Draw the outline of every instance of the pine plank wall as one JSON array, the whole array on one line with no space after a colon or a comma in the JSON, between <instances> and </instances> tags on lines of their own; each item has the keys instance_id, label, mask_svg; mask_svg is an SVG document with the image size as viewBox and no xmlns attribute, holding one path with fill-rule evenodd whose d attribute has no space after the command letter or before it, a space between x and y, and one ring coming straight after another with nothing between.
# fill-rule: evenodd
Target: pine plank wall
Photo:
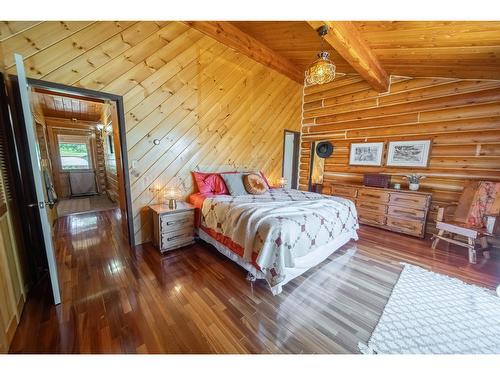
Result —
<instances>
[{"instance_id":1,"label":"pine plank wall","mask_svg":"<svg viewBox=\"0 0 500 375\"><path fill-rule=\"evenodd\" d=\"M392 176L392 183L400 182L404 188L408 184L401 179L401 174L418 173L428 176L420 185L432 191L432 209L427 229L433 231L437 205L457 201L467 179L489 180L500 181L500 81L447 79L441 78L419 78L391 77L390 92L379 94L358 76L345 76L323 86L312 86L304 89L303 104L303 118L299 180L300 188L306 189L308 184L311 142L319 140L330 140L334 146L334 153L325 160L324 189L329 190L328 185L334 182L347 183L362 183L363 173L386 173ZM418 169L405 169L390 167L375 167L349 166L349 147L351 142L385 142L412 139L432 139L432 146L428 168Z\"/></svg>"},{"instance_id":2,"label":"pine plank wall","mask_svg":"<svg viewBox=\"0 0 500 375\"><path fill-rule=\"evenodd\" d=\"M0 27L0 47L3 51L3 65L8 73L15 73L13 57L14 51L24 56L28 76L34 78L116 94L124 97L129 166L131 160L138 160L137 168L130 175L136 244L151 240L151 214L144 208L155 199L148 187L158 183L173 183L182 185L186 195L193 191L192 170L212 170L229 169L262 170L273 179L281 175L281 166L283 129L299 130L301 121L302 86L286 77L232 50L182 23L176 22L1 22ZM157 147L153 143L154 138L162 142Z\"/></svg>"}]
</instances>

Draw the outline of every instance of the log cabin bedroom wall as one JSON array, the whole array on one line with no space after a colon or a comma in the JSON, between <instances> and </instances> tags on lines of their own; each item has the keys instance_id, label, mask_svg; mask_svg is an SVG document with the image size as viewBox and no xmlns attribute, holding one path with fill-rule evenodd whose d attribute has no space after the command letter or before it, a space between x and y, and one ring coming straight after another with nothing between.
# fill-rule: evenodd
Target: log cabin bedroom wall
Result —
<instances>
[{"instance_id":1,"label":"log cabin bedroom wall","mask_svg":"<svg viewBox=\"0 0 500 375\"><path fill-rule=\"evenodd\" d=\"M130 175L136 244L151 240L151 218L146 206L154 201L154 196L148 189L156 184L174 183L180 185L186 196L193 191L192 170L219 170L224 167L245 170L260 169L272 179L281 175L283 129L298 130L300 126L302 85L236 51L181 22L12 22L1 27L0 46L3 50L3 65L8 73L15 74L13 51L23 54L28 77L116 94L124 97L129 167L134 159L138 162ZM156 139L161 142L157 145L153 144Z\"/></svg>"},{"instance_id":2,"label":"log cabin bedroom wall","mask_svg":"<svg viewBox=\"0 0 500 375\"><path fill-rule=\"evenodd\" d=\"M311 145L313 141L324 140L334 143L334 153L324 161L324 183L323 192L328 193L330 183L362 183L364 173L376 173L391 174L391 183L400 183L404 188L408 184L400 178L406 174L417 173L427 176L421 183L422 188L430 190L432 194L430 218L427 222L428 231L433 232L437 205L457 201L467 179L500 181L500 81L444 78L416 78L392 76L388 92L380 93L372 89L370 85L357 75L348 75L325 85L305 87L303 99L303 118L299 181L300 189L307 189L310 164ZM433 140L428 167L415 169L388 167L383 162L381 167L355 166L349 164L350 143L365 142L384 142L416 139L421 140Z\"/></svg>"}]
</instances>

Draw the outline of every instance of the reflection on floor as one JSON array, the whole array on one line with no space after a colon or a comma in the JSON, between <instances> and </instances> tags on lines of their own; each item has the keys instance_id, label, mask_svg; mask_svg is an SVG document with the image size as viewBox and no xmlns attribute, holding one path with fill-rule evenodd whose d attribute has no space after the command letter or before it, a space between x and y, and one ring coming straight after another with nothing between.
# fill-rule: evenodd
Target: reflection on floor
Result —
<instances>
[{"instance_id":1,"label":"reflection on floor","mask_svg":"<svg viewBox=\"0 0 500 375\"><path fill-rule=\"evenodd\" d=\"M117 203L111 201L106 194L101 194L103 195L98 195L82 197L78 197L69 199L64 199L58 202L57 209L58 217L70 215L70 214L99 211L113 209L118 207Z\"/></svg>"},{"instance_id":2,"label":"reflection on floor","mask_svg":"<svg viewBox=\"0 0 500 375\"><path fill-rule=\"evenodd\" d=\"M479 255L477 264L468 264L466 249L453 245L432 250L428 241L364 226L359 230L359 242L351 241L333 254L328 259L285 286L281 295L273 296L263 281L259 280L253 285L245 279L246 272L208 245L200 243L161 255L149 244L130 248L122 232L119 209L59 218L55 223L55 243L63 303L55 307L51 300L50 284L46 281L31 291L10 350L14 353L356 353L358 342L367 342L381 315L402 268L400 261L412 263L434 271L460 278L467 282L493 288L500 282L500 256L492 250L490 260Z\"/></svg>"}]
</instances>

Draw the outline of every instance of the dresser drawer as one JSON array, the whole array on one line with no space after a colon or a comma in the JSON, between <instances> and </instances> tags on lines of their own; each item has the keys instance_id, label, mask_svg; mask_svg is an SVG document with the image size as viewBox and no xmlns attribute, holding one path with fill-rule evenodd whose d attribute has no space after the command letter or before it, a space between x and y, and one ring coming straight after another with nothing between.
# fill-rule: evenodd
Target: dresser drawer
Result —
<instances>
[{"instance_id":1,"label":"dresser drawer","mask_svg":"<svg viewBox=\"0 0 500 375\"><path fill-rule=\"evenodd\" d=\"M331 185L331 194L335 196L340 196L352 198L356 198L358 190L358 189L354 187L342 186L333 185L332 187Z\"/></svg>"},{"instance_id":2,"label":"dresser drawer","mask_svg":"<svg viewBox=\"0 0 500 375\"><path fill-rule=\"evenodd\" d=\"M194 216L192 211L186 211L182 212L164 215L160 216L160 232L169 232L178 230L183 228L190 227L194 226Z\"/></svg>"},{"instance_id":3,"label":"dresser drawer","mask_svg":"<svg viewBox=\"0 0 500 375\"><path fill-rule=\"evenodd\" d=\"M372 211L368 211L361 209L359 210L358 211L358 216L359 222L363 224L380 225L385 225L386 221L386 216Z\"/></svg>"},{"instance_id":4,"label":"dresser drawer","mask_svg":"<svg viewBox=\"0 0 500 375\"><path fill-rule=\"evenodd\" d=\"M380 191L368 189L361 189L358 193L358 199L363 200L368 202L379 203L387 203L389 199L389 193L384 191Z\"/></svg>"},{"instance_id":5,"label":"dresser drawer","mask_svg":"<svg viewBox=\"0 0 500 375\"><path fill-rule=\"evenodd\" d=\"M388 211L388 215L393 216L406 218L420 220L424 218L425 216L425 211L409 207L389 206Z\"/></svg>"},{"instance_id":6,"label":"dresser drawer","mask_svg":"<svg viewBox=\"0 0 500 375\"><path fill-rule=\"evenodd\" d=\"M387 211L387 207L385 204L373 203L372 203L368 201L358 201L356 206L358 210L370 211L378 213L385 214Z\"/></svg>"},{"instance_id":7,"label":"dresser drawer","mask_svg":"<svg viewBox=\"0 0 500 375\"><path fill-rule=\"evenodd\" d=\"M421 236L423 232L423 222L421 221L408 220L390 217L387 217L387 226L396 231L412 235Z\"/></svg>"},{"instance_id":8,"label":"dresser drawer","mask_svg":"<svg viewBox=\"0 0 500 375\"><path fill-rule=\"evenodd\" d=\"M194 231L193 226L185 229L164 233L161 234L161 243L160 250L166 250L173 249L181 246L191 244L194 240Z\"/></svg>"},{"instance_id":9,"label":"dresser drawer","mask_svg":"<svg viewBox=\"0 0 500 375\"><path fill-rule=\"evenodd\" d=\"M399 193L390 193L390 197L389 204L406 207L411 207L419 209L425 209L427 202L428 197L424 195Z\"/></svg>"}]
</instances>

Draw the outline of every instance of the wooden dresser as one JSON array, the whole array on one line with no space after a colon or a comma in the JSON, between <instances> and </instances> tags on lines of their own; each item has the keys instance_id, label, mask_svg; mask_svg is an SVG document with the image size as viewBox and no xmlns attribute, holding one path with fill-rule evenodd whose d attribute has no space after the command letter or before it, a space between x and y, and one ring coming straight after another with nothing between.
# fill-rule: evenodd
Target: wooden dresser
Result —
<instances>
[{"instance_id":1,"label":"wooden dresser","mask_svg":"<svg viewBox=\"0 0 500 375\"><path fill-rule=\"evenodd\" d=\"M331 195L344 197L354 201L358 212L359 222L363 224L379 227L389 230L423 238L425 234L426 221L431 201L431 193L421 191L399 190L387 188L366 187L361 185L335 184L331 184L330 191Z\"/></svg>"},{"instance_id":2,"label":"wooden dresser","mask_svg":"<svg viewBox=\"0 0 500 375\"><path fill-rule=\"evenodd\" d=\"M154 244L162 253L171 250L186 246L194 243L194 211L195 207L188 203L184 202L177 202L177 209L169 209L167 204L150 205L149 207L152 211L153 218Z\"/></svg>"}]
</instances>

